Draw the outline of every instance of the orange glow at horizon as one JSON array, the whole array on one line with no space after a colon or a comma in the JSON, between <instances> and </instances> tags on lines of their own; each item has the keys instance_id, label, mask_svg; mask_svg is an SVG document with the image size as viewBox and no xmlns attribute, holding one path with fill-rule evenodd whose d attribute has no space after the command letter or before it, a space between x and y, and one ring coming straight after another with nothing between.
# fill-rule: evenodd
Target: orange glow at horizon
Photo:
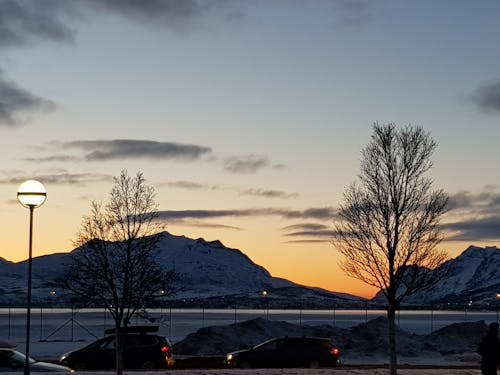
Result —
<instances>
[{"instance_id":1,"label":"orange glow at horizon","mask_svg":"<svg viewBox=\"0 0 500 375\"><path fill-rule=\"evenodd\" d=\"M346 276L338 267L339 255L329 242L305 244L289 243L284 242L280 230L280 224L273 219L246 220L233 219L234 225L244 228L244 230L228 230L170 225L166 229L174 235L183 235L194 239L202 237L208 240L220 240L226 247L239 249L254 262L268 270L272 276L284 278L296 283L308 286L321 288L334 292L345 293L367 298L372 298L379 290L358 280ZM82 216L88 213L88 202L76 203L73 211L67 212L64 220L60 215L60 207L55 194L50 197L47 205L35 211L33 255L35 257L60 252L67 252L73 250L71 234L76 235ZM1 216L6 224L0 228L0 236L3 240L0 252L0 257L16 262L27 260L29 212L16 202L5 206ZM455 258L471 244L462 242L444 242L438 247L446 250L450 258ZM492 241L479 241L473 245L483 247L497 245Z\"/></svg>"}]
</instances>

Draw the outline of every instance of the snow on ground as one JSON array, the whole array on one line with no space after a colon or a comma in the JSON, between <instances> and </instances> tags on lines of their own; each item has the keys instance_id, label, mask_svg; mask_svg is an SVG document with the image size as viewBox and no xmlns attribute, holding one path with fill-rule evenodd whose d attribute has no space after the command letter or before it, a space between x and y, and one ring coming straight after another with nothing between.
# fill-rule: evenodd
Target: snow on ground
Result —
<instances>
[{"instance_id":1,"label":"snow on ground","mask_svg":"<svg viewBox=\"0 0 500 375\"><path fill-rule=\"evenodd\" d=\"M351 375L382 375L389 374L387 367L388 360L387 347L387 319L381 317L349 328L342 328L329 325L310 326L293 324L288 322L258 318L223 326L214 326L202 328L175 344L174 352L179 360L184 356L222 356L229 352L249 347L273 337L287 336L307 336L328 337L340 348L343 367L331 369L254 369L250 370L216 369L178 369L155 372L125 371L126 375L251 375L326 375L330 374ZM397 334L398 344L398 363L403 367L414 367L397 370L399 375L479 375L479 357L475 352L476 345L487 329L487 324L483 321L450 324L430 334L420 335L399 330ZM37 358L46 357L51 359L59 357L63 353L87 345L89 341L52 341L40 342L32 342L32 354L38 354ZM90 375L110 375L114 372L81 372Z\"/></svg>"},{"instance_id":2,"label":"snow on ground","mask_svg":"<svg viewBox=\"0 0 500 375\"><path fill-rule=\"evenodd\" d=\"M270 338L288 336L303 336L330 337L333 343L340 348L340 358L344 364L388 364L388 349L387 318L380 317L347 329L327 325L315 326L300 325L279 321L270 321L260 318L224 326L215 326L203 328L189 335L185 339L174 345L174 353L185 355L223 355L229 352L251 347ZM477 344L486 331L488 325L483 321L475 322L455 323L427 335L412 334L399 329L397 333L398 358L399 364L426 365L462 365L475 366L479 361L479 356L475 352Z\"/></svg>"}]
</instances>

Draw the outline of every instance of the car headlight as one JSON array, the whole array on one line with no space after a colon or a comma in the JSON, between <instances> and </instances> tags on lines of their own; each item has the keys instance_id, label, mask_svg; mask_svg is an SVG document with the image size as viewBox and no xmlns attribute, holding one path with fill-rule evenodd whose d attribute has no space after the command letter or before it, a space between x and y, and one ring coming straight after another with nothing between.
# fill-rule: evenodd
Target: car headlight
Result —
<instances>
[{"instance_id":1,"label":"car headlight","mask_svg":"<svg viewBox=\"0 0 500 375\"><path fill-rule=\"evenodd\" d=\"M233 355L232 354L228 354L226 357L226 361L228 361L228 362L232 360L233 359Z\"/></svg>"}]
</instances>

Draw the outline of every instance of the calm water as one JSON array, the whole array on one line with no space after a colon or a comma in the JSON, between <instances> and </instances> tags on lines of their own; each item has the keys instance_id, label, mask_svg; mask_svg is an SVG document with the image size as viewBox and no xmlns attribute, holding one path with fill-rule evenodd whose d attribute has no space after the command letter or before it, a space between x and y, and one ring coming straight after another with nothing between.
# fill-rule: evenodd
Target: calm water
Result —
<instances>
[{"instance_id":1,"label":"calm water","mask_svg":"<svg viewBox=\"0 0 500 375\"><path fill-rule=\"evenodd\" d=\"M264 319L290 322L295 324L312 325L332 324L344 328L356 325L386 314L384 310L291 310L261 309L257 310L239 309L167 309L154 309L149 311L150 321L139 318L133 320L132 324L141 324L152 322L160 325L160 334L170 337L173 342L178 342L186 336L200 328L215 325L225 325L260 317ZM31 322L31 341L45 342L50 341L91 341L98 337L102 337L104 329L112 327L113 322L109 314L102 309L85 309L79 310L44 308L33 308ZM457 311L441 310L437 311L423 310L403 310L397 314L397 323L404 330L419 334L426 334L453 323L483 320L487 323L498 320L498 313L494 311ZM0 339L11 340L20 343L25 342L25 330L26 314L25 309L15 309L1 308L0 313Z\"/></svg>"}]
</instances>

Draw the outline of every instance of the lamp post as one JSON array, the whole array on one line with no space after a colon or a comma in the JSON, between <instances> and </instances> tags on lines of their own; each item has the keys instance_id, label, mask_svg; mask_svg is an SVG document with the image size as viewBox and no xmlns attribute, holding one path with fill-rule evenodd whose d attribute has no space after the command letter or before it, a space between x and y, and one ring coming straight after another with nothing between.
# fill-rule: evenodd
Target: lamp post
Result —
<instances>
[{"instance_id":1,"label":"lamp post","mask_svg":"<svg viewBox=\"0 0 500 375\"><path fill-rule=\"evenodd\" d=\"M25 207L29 208L30 212L29 246L28 269L27 309L26 324L26 355L24 367L24 374L29 375L30 373L29 361L30 351L30 337L31 303L32 275L32 246L33 224L33 215L34 209L42 205L46 199L46 189L41 182L34 180L29 180L22 183L18 188L17 197L18 201Z\"/></svg>"},{"instance_id":2,"label":"lamp post","mask_svg":"<svg viewBox=\"0 0 500 375\"><path fill-rule=\"evenodd\" d=\"M262 297L263 296L266 306L266 320L269 320L269 302L267 298L268 292L265 290L264 289L261 293Z\"/></svg>"},{"instance_id":3,"label":"lamp post","mask_svg":"<svg viewBox=\"0 0 500 375\"><path fill-rule=\"evenodd\" d=\"M497 292L496 295L496 320L498 324L499 321L499 306L500 292Z\"/></svg>"}]
</instances>

